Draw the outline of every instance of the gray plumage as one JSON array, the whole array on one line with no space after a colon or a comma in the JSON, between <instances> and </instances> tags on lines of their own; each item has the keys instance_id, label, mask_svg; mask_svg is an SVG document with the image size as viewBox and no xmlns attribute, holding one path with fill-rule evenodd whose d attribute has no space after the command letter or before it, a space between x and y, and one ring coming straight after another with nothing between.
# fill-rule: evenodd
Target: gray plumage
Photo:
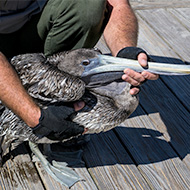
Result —
<instances>
[{"instance_id":1,"label":"gray plumage","mask_svg":"<svg viewBox=\"0 0 190 190\"><path fill-rule=\"evenodd\" d=\"M98 87L87 87L80 77L84 70L81 64L82 60L93 58L100 54L99 51L92 49L80 49L77 50L59 53L47 58L43 54L39 53L19 55L12 58L11 62L18 74L24 86L28 92L40 107L45 107L51 103L64 102L72 102L80 99L84 101L86 105L82 110L71 116L71 120L89 129L87 133L97 133L109 130L118 125L128 118L131 113L135 110L138 104L138 96L131 96L129 92L131 85L125 82L117 81ZM0 139L2 151L2 156L11 143L16 140L19 143L25 141L31 141L36 143L41 142L49 143L51 141L46 138L40 139L32 133L31 127L29 127L9 109L6 106L0 118Z\"/></svg>"}]
</instances>

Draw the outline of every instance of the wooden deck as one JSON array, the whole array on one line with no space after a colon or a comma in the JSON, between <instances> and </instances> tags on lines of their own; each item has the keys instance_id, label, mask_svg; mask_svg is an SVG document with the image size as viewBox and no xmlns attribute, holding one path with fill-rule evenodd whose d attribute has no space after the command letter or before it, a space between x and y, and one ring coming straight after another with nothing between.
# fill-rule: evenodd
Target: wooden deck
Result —
<instances>
[{"instance_id":1,"label":"wooden deck","mask_svg":"<svg viewBox=\"0 0 190 190\"><path fill-rule=\"evenodd\" d=\"M85 163L84 167L75 168L75 171L86 180L75 184L71 189L74 190L107 190L118 189L123 190L134 189L183 190L190 189L190 76L170 77L162 75L158 81L149 81L142 86L140 97L140 104L138 108L130 118L121 125L108 132L96 135L91 135L91 140L84 148L83 159ZM139 20L139 40L138 45L143 48L158 61L174 63L183 63L182 60L190 64L190 0L170 0L169 2L166 0L132 0L131 3L135 10ZM16 149L14 159L8 159L1 169L0 180L0 189L9 190L61 190L67 189L54 180L44 171L42 166L38 162L34 163L31 160L31 156L28 152L27 146L23 145ZM109 51L105 45L102 38L97 46L105 53Z\"/></svg>"}]
</instances>

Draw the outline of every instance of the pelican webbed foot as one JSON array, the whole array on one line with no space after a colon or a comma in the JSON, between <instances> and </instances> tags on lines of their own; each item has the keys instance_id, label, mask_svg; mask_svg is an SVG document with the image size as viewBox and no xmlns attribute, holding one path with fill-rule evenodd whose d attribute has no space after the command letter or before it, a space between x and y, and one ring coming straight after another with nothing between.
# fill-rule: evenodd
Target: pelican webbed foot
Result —
<instances>
[{"instance_id":1,"label":"pelican webbed foot","mask_svg":"<svg viewBox=\"0 0 190 190\"><path fill-rule=\"evenodd\" d=\"M30 142L29 143L30 148L35 155L40 161L42 165L49 175L51 175L55 180L69 188L77 182L81 180L82 180L75 172L74 170L68 167L68 163L66 162L58 162L54 160L53 159L52 164L49 162L41 152L39 149L37 144ZM53 155L53 157L64 157L68 159L69 154L67 153L55 152L51 152L51 151L47 154ZM81 151L78 151L75 156L81 156ZM50 147L49 150L51 150ZM46 150L47 152L47 147ZM71 153L70 154L71 156Z\"/></svg>"}]
</instances>

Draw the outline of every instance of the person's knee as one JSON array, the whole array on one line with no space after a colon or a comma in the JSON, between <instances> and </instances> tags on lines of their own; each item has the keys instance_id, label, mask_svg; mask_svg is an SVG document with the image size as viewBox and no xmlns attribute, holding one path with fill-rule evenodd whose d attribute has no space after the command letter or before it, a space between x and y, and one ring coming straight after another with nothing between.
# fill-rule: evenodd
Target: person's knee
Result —
<instances>
[{"instance_id":1,"label":"person's knee","mask_svg":"<svg viewBox=\"0 0 190 190\"><path fill-rule=\"evenodd\" d=\"M43 11L40 24L39 25L46 26L43 28L47 29L51 27L55 24L58 26L62 26L64 24L62 23L70 24L70 20L73 20L73 24L80 24L82 28L83 27L87 27L85 26L92 27L98 25L104 18L106 8L107 0L87 0L89 1L83 0L78 1L58 0L49 0Z\"/></svg>"},{"instance_id":2,"label":"person's knee","mask_svg":"<svg viewBox=\"0 0 190 190\"><path fill-rule=\"evenodd\" d=\"M94 47L94 46L100 38L105 26L105 22L106 2L108 1L104 0L90 0L89 2L88 0L88 5L80 5L80 9L78 9L78 16L80 17L79 22L76 23L81 30L81 33L83 33L83 37L79 40L79 42L75 47L74 45L74 49L77 48L81 47L90 48Z\"/></svg>"},{"instance_id":3,"label":"person's knee","mask_svg":"<svg viewBox=\"0 0 190 190\"><path fill-rule=\"evenodd\" d=\"M38 31L41 38L45 41L44 50L47 55L63 50L74 49L84 47L93 47L99 38L102 32L104 18L105 14L106 6L106 0L87 0L89 1L83 0L78 1L58 0L49 0L43 12L40 20L38 24ZM58 7L55 11L54 7Z\"/></svg>"}]
</instances>

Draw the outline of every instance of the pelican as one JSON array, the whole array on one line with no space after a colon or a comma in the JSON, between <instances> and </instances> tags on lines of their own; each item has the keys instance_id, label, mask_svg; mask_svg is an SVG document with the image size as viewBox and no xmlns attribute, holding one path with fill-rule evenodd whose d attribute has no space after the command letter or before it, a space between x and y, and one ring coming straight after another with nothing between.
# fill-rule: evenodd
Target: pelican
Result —
<instances>
[{"instance_id":1,"label":"pelican","mask_svg":"<svg viewBox=\"0 0 190 190\"><path fill-rule=\"evenodd\" d=\"M135 61L103 55L97 49L79 49L58 53L47 58L41 53L25 54L16 56L11 59L11 63L17 72L23 85L30 95L42 109L50 104L72 102L79 100L85 101L85 107L81 110L70 116L70 120L84 126L88 130L86 134L98 133L107 131L117 126L129 117L137 107L139 102L138 95L131 95L129 92L131 85L121 80L123 70L128 67L137 71L142 72L143 68ZM9 109L5 107L0 119L0 126L1 158L13 142L17 141L18 144L24 141L28 141L33 152L37 155L45 169L59 182L69 187L80 179L71 169L64 166L57 168L49 163L42 155L37 146L38 143L45 143L43 144L53 143L52 140L45 137L41 139L34 134L29 126L28 126ZM184 70L182 66L171 65L158 63L149 63L148 71L156 73L169 75L174 74L190 74L190 67L184 64Z\"/></svg>"}]
</instances>

